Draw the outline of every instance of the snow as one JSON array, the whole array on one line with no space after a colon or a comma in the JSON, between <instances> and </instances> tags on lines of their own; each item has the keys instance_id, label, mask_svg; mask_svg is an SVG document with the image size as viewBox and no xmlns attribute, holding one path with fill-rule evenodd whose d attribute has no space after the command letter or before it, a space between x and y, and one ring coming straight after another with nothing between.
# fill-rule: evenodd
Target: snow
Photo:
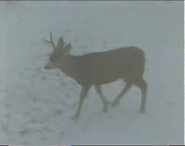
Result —
<instances>
[{"instance_id":1,"label":"snow","mask_svg":"<svg viewBox=\"0 0 185 146\"><path fill-rule=\"evenodd\" d=\"M103 2L99 1L95 2L77 2L73 1L57 2L39 2L22 1L18 2L4 2L2 19L3 31L2 29L1 72L1 143L34 145L73 144L184 144L183 128L184 118L183 108L184 104L183 95L183 2L177 2L173 1L165 2L161 1L155 2ZM43 43L40 39L49 39L49 31L52 31L55 43L60 36L63 36L66 43L72 43L72 49L71 54L78 55L90 52L102 51L129 45L137 46L143 49L146 55L146 67L144 78L148 82L147 103L146 114L141 114L137 113L141 102L140 91L137 87L133 86L121 101L120 105L114 109L110 109L106 114L101 112L102 104L93 87L90 91L88 97L84 102L80 119L76 121L69 120L74 113L78 104L80 87L75 81L65 75L58 70L44 70L44 66L47 62L52 49L49 45ZM108 100L112 101L122 89L124 84L121 80L107 85L103 85L103 91Z\"/></svg>"}]
</instances>

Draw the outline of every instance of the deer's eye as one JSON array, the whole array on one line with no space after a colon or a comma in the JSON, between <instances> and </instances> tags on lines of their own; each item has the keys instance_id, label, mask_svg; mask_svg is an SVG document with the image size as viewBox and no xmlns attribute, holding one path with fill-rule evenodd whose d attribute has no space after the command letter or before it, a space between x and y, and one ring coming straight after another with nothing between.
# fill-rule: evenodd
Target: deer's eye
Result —
<instances>
[{"instance_id":1,"label":"deer's eye","mask_svg":"<svg viewBox=\"0 0 185 146\"><path fill-rule=\"evenodd\" d=\"M61 61L60 60L60 58L54 57L50 57L50 59L49 60L53 62Z\"/></svg>"},{"instance_id":2,"label":"deer's eye","mask_svg":"<svg viewBox=\"0 0 185 146\"><path fill-rule=\"evenodd\" d=\"M52 57L50 57L49 60L55 62L58 60Z\"/></svg>"}]
</instances>

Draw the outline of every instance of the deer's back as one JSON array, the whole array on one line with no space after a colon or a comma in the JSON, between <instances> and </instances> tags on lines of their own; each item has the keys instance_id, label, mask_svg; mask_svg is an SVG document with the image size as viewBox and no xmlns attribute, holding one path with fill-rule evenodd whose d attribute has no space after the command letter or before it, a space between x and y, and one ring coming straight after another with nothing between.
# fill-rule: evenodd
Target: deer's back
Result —
<instances>
[{"instance_id":1,"label":"deer's back","mask_svg":"<svg viewBox=\"0 0 185 146\"><path fill-rule=\"evenodd\" d=\"M144 70L145 62L144 53L140 48L134 47L123 47L121 48L120 48L103 52L100 52L90 53L80 56L79 61L79 69L78 71L79 77L81 84L89 84L93 85L110 83L119 79L134 80L140 78L142 78Z\"/></svg>"}]
</instances>

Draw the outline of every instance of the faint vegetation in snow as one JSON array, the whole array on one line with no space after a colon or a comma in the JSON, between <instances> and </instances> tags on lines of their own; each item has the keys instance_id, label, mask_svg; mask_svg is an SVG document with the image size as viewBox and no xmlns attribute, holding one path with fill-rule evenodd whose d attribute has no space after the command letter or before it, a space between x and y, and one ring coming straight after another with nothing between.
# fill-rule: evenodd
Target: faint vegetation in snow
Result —
<instances>
[{"instance_id":1,"label":"faint vegetation in snow","mask_svg":"<svg viewBox=\"0 0 185 146\"><path fill-rule=\"evenodd\" d=\"M1 134L0 143L6 143L26 145L41 145L90 143L93 144L154 144L183 144L183 82L182 69L183 55L182 51L183 47L183 11L182 6L183 2L120 2L78 2L73 1L59 2L29 2L23 1L11 3L7 1L3 8L3 27L2 44L3 48L2 52L2 76L1 99ZM147 113L142 115L137 113L140 103L140 91L134 87L125 95L118 108L109 110L106 114L101 112L102 105L98 96L92 88L89 93L88 97L84 102L81 118L76 122L69 120L77 107L79 98L80 86L71 79L67 77L58 70L52 71L47 71L43 68L49 58L49 55L52 51L50 46L43 43L41 39L48 39L50 30L54 35L54 41L56 42L60 36L64 37L66 43L71 43L73 48L71 53L74 55L79 55L90 52L102 51L125 46L137 46L141 48L145 51L147 59L145 77L149 85L147 104ZM112 101L122 89L124 83L120 81L103 86L103 91L109 101Z\"/></svg>"}]
</instances>

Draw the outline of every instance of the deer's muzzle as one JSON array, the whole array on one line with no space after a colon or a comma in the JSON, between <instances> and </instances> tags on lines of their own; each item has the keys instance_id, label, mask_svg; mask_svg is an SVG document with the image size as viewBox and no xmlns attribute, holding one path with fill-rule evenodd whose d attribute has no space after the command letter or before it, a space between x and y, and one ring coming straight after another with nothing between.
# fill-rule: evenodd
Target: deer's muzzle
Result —
<instances>
[{"instance_id":1,"label":"deer's muzzle","mask_svg":"<svg viewBox=\"0 0 185 146\"><path fill-rule=\"evenodd\" d=\"M50 67L46 65L45 67L44 65L44 69L48 69L46 70L52 69Z\"/></svg>"}]
</instances>

